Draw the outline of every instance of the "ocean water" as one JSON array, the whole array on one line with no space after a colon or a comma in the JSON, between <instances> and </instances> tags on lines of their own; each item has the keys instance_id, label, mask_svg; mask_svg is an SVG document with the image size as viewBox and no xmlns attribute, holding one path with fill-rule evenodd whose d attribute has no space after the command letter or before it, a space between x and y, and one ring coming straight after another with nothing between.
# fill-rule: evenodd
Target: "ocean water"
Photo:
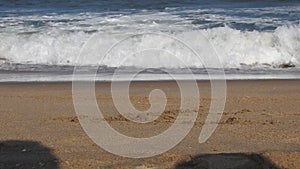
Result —
<instances>
[{"instance_id":1,"label":"ocean water","mask_svg":"<svg viewBox=\"0 0 300 169\"><path fill-rule=\"evenodd\" d=\"M190 55L184 49L174 46L172 49L172 43L168 38L148 35L142 38L137 42L128 44L119 49L119 53L103 59L109 45L114 44L124 37L136 34L148 33L163 34L191 43L195 46L205 46L204 41L191 41L198 36L205 36L220 59L221 65L229 79L267 79L271 78L288 79L300 78L300 0L285 1L279 0L268 0L264 1L252 0L212 0L208 1L200 0L196 1L186 0L137 1L115 0L110 1L82 0L34 0L30 1L24 0L0 0L0 81L61 81L70 79L74 66L82 66L88 71L90 67L100 66L99 79L109 80L108 76L112 74L117 67L121 67L128 72L137 68L145 69L139 79L158 80L166 79L164 70L172 71L182 79L188 79L184 71L189 68L201 79L207 79L205 69L216 69L216 67L205 67L202 61ZM94 44L98 47L98 53L92 53L87 57L79 54L90 38L97 34L102 39ZM168 54L160 52L133 54L132 50L149 49L158 42L160 49L167 49L177 54L181 61ZM206 55L201 55L202 59L209 60L209 50ZM119 75L121 79L126 79L126 75ZM86 59L78 59L78 57L86 57ZM120 61L126 57L126 61Z\"/></svg>"}]
</instances>

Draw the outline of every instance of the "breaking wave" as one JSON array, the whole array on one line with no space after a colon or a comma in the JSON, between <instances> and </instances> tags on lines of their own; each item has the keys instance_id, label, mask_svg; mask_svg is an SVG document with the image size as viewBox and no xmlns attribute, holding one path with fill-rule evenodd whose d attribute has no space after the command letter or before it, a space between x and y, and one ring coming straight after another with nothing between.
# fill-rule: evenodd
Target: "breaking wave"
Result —
<instances>
[{"instance_id":1,"label":"breaking wave","mask_svg":"<svg viewBox=\"0 0 300 169\"><path fill-rule=\"evenodd\" d=\"M228 27L221 27L196 30L180 31L169 35L176 37L184 41L200 35L204 35L208 39L215 49L225 68L256 67L268 67L272 68L287 67L300 67L300 25L294 25L292 26L281 26L273 31L267 31L263 32L254 30L252 31L243 31ZM100 58L104 55L107 50L107 45L115 43L123 37L122 33L109 33L101 32L105 35L98 44L100 53L96 53L83 62L78 63L77 58L83 45L89 40L89 38L99 32L71 31L67 31L55 29L53 30L19 33L4 32L0 33L0 64L31 64L54 65L95 65L100 64ZM123 66L151 68L163 67L166 68L180 68L189 67L202 68L202 62L190 56L189 57L179 48L169 48L167 49L176 51L178 57L182 57L185 63L180 63L172 56L163 52L156 52L142 56L133 56L131 51L125 46L121 56L112 56L108 59L104 60L102 64L108 67ZM169 43L165 38L159 39L155 37L148 36L139 41L139 44L132 44L137 46L136 51L139 46L147 47L151 48L151 43L159 43L163 50ZM129 58L123 65L118 65L119 61L122 56ZM195 45L202 46L204 42L198 41L194 41ZM209 59L204 56L201 58Z\"/></svg>"}]
</instances>

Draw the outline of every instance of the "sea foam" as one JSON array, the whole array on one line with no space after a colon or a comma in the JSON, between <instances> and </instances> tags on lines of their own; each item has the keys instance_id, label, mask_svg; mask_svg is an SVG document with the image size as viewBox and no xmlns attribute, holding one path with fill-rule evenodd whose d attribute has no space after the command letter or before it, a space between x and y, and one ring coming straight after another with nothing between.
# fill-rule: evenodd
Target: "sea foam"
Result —
<instances>
[{"instance_id":1,"label":"sea foam","mask_svg":"<svg viewBox=\"0 0 300 169\"><path fill-rule=\"evenodd\" d=\"M58 65L104 65L109 67L124 66L150 68L164 67L165 68L181 68L188 67L203 68L203 63L192 54L188 53L187 50L177 46L172 47L172 43L169 38L147 35L139 41L134 43L128 43L129 46L123 46L118 49L118 53L102 60L109 47L125 37L134 34L126 32L128 34L121 33L94 32L54 30L50 29L46 31L21 33L0 33L0 64L14 63L27 64ZM205 36L209 41L218 55L224 68L257 67L265 67L276 68L281 67L300 66L300 25L293 25L291 26L280 26L276 30L264 32L256 31L243 31L231 28L226 26L215 28L196 30L181 31L174 33L167 33L168 35L176 38L184 42L193 43L193 46L205 46L202 41L193 41L198 36ZM104 36L99 36L101 40L95 42L98 52L89 54L88 59L78 62L78 56L87 41L97 33ZM161 48L154 51L149 50L145 52L141 51L143 49L151 49L154 43ZM180 60L174 58L170 53L175 53ZM201 59L211 59L204 55L202 55ZM166 51L165 49L171 50L171 52ZM87 57L82 55L80 57ZM119 61L123 59L122 63Z\"/></svg>"}]
</instances>

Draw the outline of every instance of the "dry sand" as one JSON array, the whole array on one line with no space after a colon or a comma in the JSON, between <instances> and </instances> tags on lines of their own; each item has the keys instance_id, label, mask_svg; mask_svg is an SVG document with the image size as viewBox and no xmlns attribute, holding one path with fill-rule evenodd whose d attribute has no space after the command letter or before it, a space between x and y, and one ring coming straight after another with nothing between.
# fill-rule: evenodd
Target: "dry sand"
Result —
<instances>
[{"instance_id":1,"label":"dry sand","mask_svg":"<svg viewBox=\"0 0 300 169\"><path fill-rule=\"evenodd\" d=\"M133 159L116 156L105 151L92 142L82 129L75 114L72 101L71 83L30 83L0 84L0 168L116 168L222 168L287 168L300 169L300 80L266 80L264 81L227 81L228 92L225 110L217 129L211 138L204 144L198 144L198 137L206 116L211 101L209 81L199 82L201 97L201 103L196 124L187 137L176 147L164 154L150 158L142 159ZM97 100L100 108L104 113L107 121L117 130L130 136L141 137L153 136L168 128L174 121L178 113L180 100L178 86L173 82L136 82L131 84L130 93L130 98L133 104L140 110L145 110L149 108L148 95L151 90L157 88L163 89L167 93L168 102L165 112L160 118L149 124L136 124L127 120L118 114L112 103L109 83L98 83L96 89Z\"/></svg>"}]
</instances>

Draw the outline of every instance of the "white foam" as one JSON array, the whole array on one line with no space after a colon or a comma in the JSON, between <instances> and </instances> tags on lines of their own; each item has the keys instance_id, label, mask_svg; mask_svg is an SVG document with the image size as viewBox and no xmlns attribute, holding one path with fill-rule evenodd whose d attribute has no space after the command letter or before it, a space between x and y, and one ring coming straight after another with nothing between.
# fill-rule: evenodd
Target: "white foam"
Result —
<instances>
[{"instance_id":1,"label":"white foam","mask_svg":"<svg viewBox=\"0 0 300 169\"><path fill-rule=\"evenodd\" d=\"M282 26L278 28L273 32L243 31L236 30L228 27L222 27L203 30L191 31L193 30L181 31L170 35L185 40L191 39L202 34L207 37L216 50L223 63L224 67L229 68L240 67L244 65L259 67L263 66L268 67L278 67L283 64L292 64L298 67L300 66L300 25ZM99 55L103 55L107 49L107 45L113 44L123 37L124 32L111 34L112 33L102 31L103 37L101 44L97 44L100 48L96 54L91 53L88 58L82 62L78 63L76 59L83 45L93 34L80 31L73 31L73 32L55 29L34 33L21 34L13 33L0 33L0 58L5 58L7 62L28 64L71 65L86 65L99 63ZM147 36L137 43L129 46L123 46L122 55L118 54L110 57L104 60L104 64L110 67L119 66L180 68L185 67L202 67L201 61L191 55L187 55L186 49L184 49L179 46L172 48L172 44L164 38L160 39L156 37ZM128 49L134 49L136 53L141 49L151 48L155 44L163 49L174 50L170 53L176 53L185 63L181 63L168 53L164 52L156 52L152 55L146 52L140 56L135 55ZM120 65L120 59L127 58L125 62ZM200 42L193 42L200 46L205 45Z\"/></svg>"}]
</instances>

